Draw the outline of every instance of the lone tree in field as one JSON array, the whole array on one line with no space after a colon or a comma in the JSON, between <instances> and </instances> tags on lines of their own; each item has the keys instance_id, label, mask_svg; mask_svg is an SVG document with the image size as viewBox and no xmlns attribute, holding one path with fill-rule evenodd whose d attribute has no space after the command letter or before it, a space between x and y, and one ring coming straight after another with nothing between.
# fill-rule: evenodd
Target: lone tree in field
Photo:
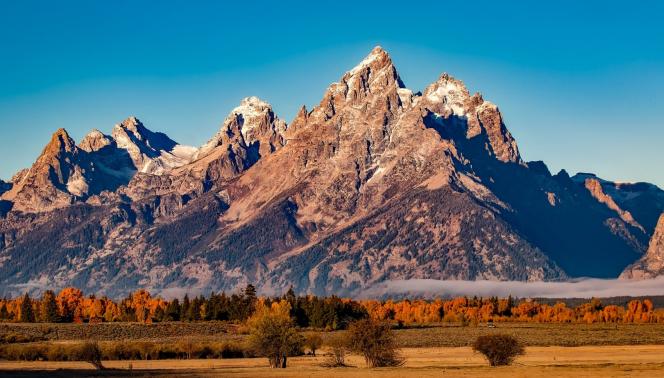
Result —
<instances>
[{"instance_id":1,"label":"lone tree in field","mask_svg":"<svg viewBox=\"0 0 664 378\"><path fill-rule=\"evenodd\" d=\"M309 348L311 352L311 353L315 358L316 354L316 350L317 350L322 346L323 342L322 337L315 333L314 333L307 335L307 336L305 340L305 346Z\"/></svg>"},{"instance_id":2,"label":"lone tree in field","mask_svg":"<svg viewBox=\"0 0 664 378\"><path fill-rule=\"evenodd\" d=\"M402 366L405 361L400 355L397 347L395 338L389 323L371 319L363 319L352 323L349 327L347 336L348 348L352 351L362 355L365 359L366 363L369 367L387 367Z\"/></svg>"},{"instance_id":3,"label":"lone tree in field","mask_svg":"<svg viewBox=\"0 0 664 378\"><path fill-rule=\"evenodd\" d=\"M472 347L474 351L482 353L487 359L491 367L492 366L499 366L510 365L517 356L525 354L524 348L516 338L510 335L502 334L496 334L494 335L484 335L477 338Z\"/></svg>"},{"instance_id":4,"label":"lone tree in field","mask_svg":"<svg viewBox=\"0 0 664 378\"><path fill-rule=\"evenodd\" d=\"M291 305L286 301L272 304L269 308L261 304L257 304L255 314L248 320L248 324L250 331L249 342L252 348L259 354L267 357L271 368L286 368L287 364L287 357L300 354L304 343L304 337L298 333L290 316Z\"/></svg>"}]
</instances>

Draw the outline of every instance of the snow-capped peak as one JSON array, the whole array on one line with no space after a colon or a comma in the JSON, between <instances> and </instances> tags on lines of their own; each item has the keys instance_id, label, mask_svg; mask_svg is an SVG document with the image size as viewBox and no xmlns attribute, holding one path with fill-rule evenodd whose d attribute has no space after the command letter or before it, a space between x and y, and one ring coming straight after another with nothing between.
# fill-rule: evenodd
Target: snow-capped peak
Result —
<instances>
[{"instance_id":1,"label":"snow-capped peak","mask_svg":"<svg viewBox=\"0 0 664 378\"><path fill-rule=\"evenodd\" d=\"M437 81L428 87L422 96L429 102L437 104L442 103L453 113L460 116L464 116L466 114L466 110L464 104L470 97L469 91L461 81L457 80L445 73L444 72Z\"/></svg>"},{"instance_id":2,"label":"snow-capped peak","mask_svg":"<svg viewBox=\"0 0 664 378\"><path fill-rule=\"evenodd\" d=\"M242 99L239 106L235 107L225 119L220 130L205 144L200 148L194 157L194 160L202 158L208 155L216 148L224 144L238 142L248 146L261 139L274 134L282 135L286 128L286 123L278 118L272 111L272 106L267 102L255 96L251 96Z\"/></svg>"},{"instance_id":3,"label":"snow-capped peak","mask_svg":"<svg viewBox=\"0 0 664 378\"><path fill-rule=\"evenodd\" d=\"M115 141L118 148L126 150L133 162L137 170L144 173L157 174L161 174L169 170L187 163L191 160L196 151L194 147L181 146L171 139L165 134L151 131L144 126L141 121L132 116L120 123L113 128L112 137Z\"/></svg>"}]
</instances>

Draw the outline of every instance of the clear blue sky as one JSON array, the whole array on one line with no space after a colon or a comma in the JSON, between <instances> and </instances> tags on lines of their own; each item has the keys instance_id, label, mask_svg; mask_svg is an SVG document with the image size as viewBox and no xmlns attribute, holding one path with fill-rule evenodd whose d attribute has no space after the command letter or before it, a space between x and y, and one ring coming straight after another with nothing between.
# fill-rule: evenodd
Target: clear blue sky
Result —
<instances>
[{"instance_id":1,"label":"clear blue sky","mask_svg":"<svg viewBox=\"0 0 664 378\"><path fill-rule=\"evenodd\" d=\"M481 91L486 99L497 103L526 160L544 160L552 170L590 171L612 180L653 182L664 187L664 1L613 2L607 1L498 2L494 1L378 2L342 1L315 3L276 1L272 4L258 1L21 1L0 0L0 178L8 179L17 169L31 165L54 130L63 126L78 140L94 127L109 133L113 125L131 114L140 118L151 129L165 132L181 143L199 145L215 133L224 117L245 96L256 95L272 103L278 115L290 121L302 103L310 107L319 102L326 87L363 58L378 43L390 53L407 87L419 91L445 71L466 82L471 91Z\"/></svg>"}]
</instances>

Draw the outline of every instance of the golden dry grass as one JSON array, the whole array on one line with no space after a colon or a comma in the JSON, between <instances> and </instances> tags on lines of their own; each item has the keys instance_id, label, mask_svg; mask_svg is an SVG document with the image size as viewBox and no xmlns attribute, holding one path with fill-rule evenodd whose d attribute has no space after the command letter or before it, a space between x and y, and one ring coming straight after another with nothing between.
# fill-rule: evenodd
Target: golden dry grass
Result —
<instances>
[{"instance_id":1,"label":"golden dry grass","mask_svg":"<svg viewBox=\"0 0 664 378\"><path fill-rule=\"evenodd\" d=\"M325 357L299 357L289 359L289 369L277 370L266 368L266 359L188 360L127 361L104 361L104 367L115 369L132 369L136 372L149 370L151 375L177 376L185 372L194 376L249 377L410 377L562 377L643 377L664 376L664 345L640 345L631 346L528 347L525 356L521 357L511 367L489 368L482 357L467 347L451 348L407 348L402 351L408 362L402 368L367 369L359 356L351 356L348 362L355 367L330 369L319 366ZM0 362L0 370L8 371L44 370L67 369L90 369L90 364L75 362ZM121 372L108 372L114 375Z\"/></svg>"}]
</instances>

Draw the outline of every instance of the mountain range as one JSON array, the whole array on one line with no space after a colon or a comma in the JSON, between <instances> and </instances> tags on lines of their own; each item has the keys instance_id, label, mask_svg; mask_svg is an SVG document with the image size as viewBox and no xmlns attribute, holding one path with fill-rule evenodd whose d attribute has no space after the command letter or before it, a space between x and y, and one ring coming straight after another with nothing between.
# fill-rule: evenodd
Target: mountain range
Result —
<instances>
[{"instance_id":1,"label":"mountain range","mask_svg":"<svg viewBox=\"0 0 664 378\"><path fill-rule=\"evenodd\" d=\"M354 295L384 281L410 279L558 281L581 277L642 279L664 274L664 191L649 183L614 183L585 172L571 176L564 170L553 175L542 161L525 162L497 107L477 93L471 94L462 82L445 73L420 93L406 88L387 52L376 46L365 59L328 87L318 105L309 110L303 106L290 124L279 118L268 103L256 97L245 98L224 120L219 131L200 148L182 146L164 134L150 130L133 116L115 126L109 135L94 129L77 144L64 129L57 130L32 166L17 173L8 183L0 182L0 294L73 286L116 297L142 287L161 294L176 290L209 291L232 290L252 282L262 293L280 293L292 286L300 293Z\"/></svg>"}]
</instances>

